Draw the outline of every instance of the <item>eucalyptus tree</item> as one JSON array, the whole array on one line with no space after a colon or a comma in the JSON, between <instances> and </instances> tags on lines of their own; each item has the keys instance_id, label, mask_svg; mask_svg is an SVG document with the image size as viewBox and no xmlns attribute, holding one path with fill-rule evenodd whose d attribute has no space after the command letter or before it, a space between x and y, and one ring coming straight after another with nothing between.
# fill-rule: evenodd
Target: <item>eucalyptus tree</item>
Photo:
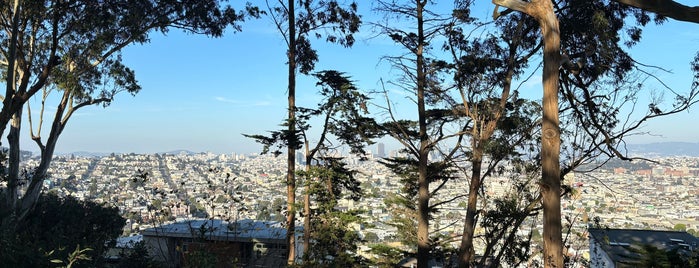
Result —
<instances>
[{"instance_id":1,"label":"eucalyptus tree","mask_svg":"<svg viewBox=\"0 0 699 268\"><path fill-rule=\"evenodd\" d=\"M120 51L129 44L149 42L149 33L166 32L174 27L189 32L219 37L229 25L237 32L246 14L213 0L171 1L54 1L4 1L0 8L0 41L4 44L0 49L2 72L6 88L0 113L0 136L4 133L6 126L11 123L8 139L9 146L7 184L6 204L14 219L20 220L26 216L37 200L59 137L71 117L77 110L90 105L108 105L117 93L125 91L135 95L140 89L134 71L123 64ZM23 109L30 98L42 92L44 97L50 92L58 92L61 96L46 142L42 140L40 131L32 132L32 138L41 149L41 161L39 166L27 175L28 182L21 181L19 166L19 137ZM258 16L257 8L247 6L248 15ZM19 186L26 183L26 192L20 197Z\"/></svg>"},{"instance_id":2,"label":"eucalyptus tree","mask_svg":"<svg viewBox=\"0 0 699 268\"><path fill-rule=\"evenodd\" d=\"M643 26L651 20L646 13L631 10L615 2L595 1L565 1L561 2L541 1L494 0L496 7L494 14L495 18L517 11L532 17L539 23L543 42L543 78L544 84L541 163L542 167L541 191L544 216L544 266L549 267L562 267L564 258L561 230L560 196L562 191L560 182L563 174L573 171L586 161L590 161L597 156L631 159L618 149L623 143L624 137L634 133L644 122L655 117L668 115L688 109L695 101L696 93L693 88L685 95L676 94L675 101L668 109L660 109L658 100L652 100L648 111L637 120L619 119L621 106L626 103L636 104L638 88L627 85L632 71L641 69L642 65L635 62L623 47L630 47L639 42ZM562 136L569 146L563 149L573 152L564 158L560 158ZM561 108L558 104L558 92L562 92L566 101ZM559 125L559 108L566 117L564 123L572 125ZM635 16L635 24L627 25L626 16ZM628 42L620 41L623 34L627 34ZM499 6L508 7L506 11L500 13ZM560 160L565 160L564 169L560 168ZM661 22L662 18L658 17L655 22ZM593 23L580 24L584 21Z\"/></svg>"},{"instance_id":3,"label":"eucalyptus tree","mask_svg":"<svg viewBox=\"0 0 699 268\"><path fill-rule=\"evenodd\" d=\"M477 224L478 199L486 178L495 175L499 166L506 161L516 161L536 137L537 105L519 98L517 90L512 87L513 80L518 78L528 66L528 61L536 52L536 37L532 30L537 26L525 16L513 16L508 20L496 21L495 29L481 37L469 35L473 32L473 27L485 27L464 14L469 14L471 2L466 1L457 5L453 23L447 32L447 42L444 47L453 58L453 80L455 85L454 102L458 104L457 113L465 119L461 136L469 146L463 146L465 160L469 163L463 166L466 177L470 179L466 214L459 255L459 266L464 267L473 264L475 252L473 245L474 232Z\"/></svg>"},{"instance_id":4,"label":"eucalyptus tree","mask_svg":"<svg viewBox=\"0 0 699 268\"><path fill-rule=\"evenodd\" d=\"M269 13L276 27L285 40L288 69L288 89L288 115L284 124L286 128L287 166L286 183L287 187L287 212L286 218L288 253L288 263L293 264L296 254L294 232L295 228L296 176L295 178L296 150L301 148L302 144L299 140L296 121L296 76L297 72L307 75L312 72L318 59L317 51L311 47L311 34L320 39L324 35L327 42L340 44L345 47L351 47L355 40L353 34L357 32L361 23L361 19L357 12L357 4L353 2L345 7L336 1L290 0L286 1L277 0L275 5L271 5L269 1L266 1Z\"/></svg>"},{"instance_id":5,"label":"eucalyptus tree","mask_svg":"<svg viewBox=\"0 0 699 268\"><path fill-rule=\"evenodd\" d=\"M503 1L493 0L494 3L526 14L533 17L539 23L544 42L543 48L544 52L543 69L543 93L542 144L541 156L542 170L541 191L543 197L544 223L543 235L544 239L544 267L563 267L562 235L560 197L561 188L559 159L560 149L560 138L558 108L558 100L560 52L560 40L559 23L554 11L552 2L548 0L536 0L531 2L517 1Z\"/></svg>"}]
</instances>

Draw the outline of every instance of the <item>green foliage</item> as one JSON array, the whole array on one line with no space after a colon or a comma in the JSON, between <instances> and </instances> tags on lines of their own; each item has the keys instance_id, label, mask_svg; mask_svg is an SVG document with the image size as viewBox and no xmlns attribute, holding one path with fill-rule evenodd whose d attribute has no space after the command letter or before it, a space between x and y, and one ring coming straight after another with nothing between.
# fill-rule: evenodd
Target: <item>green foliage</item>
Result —
<instances>
[{"instance_id":1,"label":"green foliage","mask_svg":"<svg viewBox=\"0 0 699 268\"><path fill-rule=\"evenodd\" d=\"M357 13L357 5L354 1L350 5L343 6L335 0L323 1L304 0L298 2L301 6L295 6L295 10L290 11L288 7L284 5L283 1L279 1L280 6L270 7L268 11L281 31L282 30L285 38L289 46L294 46L296 51L295 58L300 73L304 74L308 74L312 72L318 59L318 55L316 50L312 48L309 36L313 35L318 39L322 38L325 34L325 40L330 43L336 43L348 48L353 45L355 40L353 34L357 32L361 24L361 18ZM288 27L282 27L287 21L280 21L289 17L289 12L295 12L296 37L294 36L296 43L290 44L287 34Z\"/></svg>"},{"instance_id":2,"label":"green foliage","mask_svg":"<svg viewBox=\"0 0 699 268\"><path fill-rule=\"evenodd\" d=\"M532 239L536 232L540 240L541 236L535 228L528 236L520 236L516 234L523 221L528 217L532 209L521 205L521 203L527 204L526 198L523 198L524 195L512 195L494 199L495 207L484 212L483 219L479 222L486 231L484 238L487 246L484 254L488 256L493 256L492 261L496 263L504 262L509 266L516 266L529 259L532 246Z\"/></svg>"},{"instance_id":3,"label":"green foliage","mask_svg":"<svg viewBox=\"0 0 699 268\"><path fill-rule=\"evenodd\" d=\"M295 133L290 133L288 129L284 129L276 131L269 131L269 136L261 135L255 135L243 134L245 137L250 138L263 145L263 149L261 153L262 154L272 153L275 156L279 156L285 148L291 147L297 150L302 148L301 136L299 130ZM286 122L280 125L283 126L287 126L290 124Z\"/></svg>"},{"instance_id":4,"label":"green foliage","mask_svg":"<svg viewBox=\"0 0 699 268\"><path fill-rule=\"evenodd\" d=\"M115 239L120 235L125 223L125 219L119 215L119 210L115 207L109 207L89 201L80 201L72 197L61 197L51 194L41 196L35 208L22 224L13 228L9 228L10 221L3 215L3 226L1 239L3 249L0 253L0 263L14 267L53 267L51 260L59 260L66 265L71 264L75 267L92 266L99 266L104 263L103 254L108 248L115 245Z\"/></svg>"},{"instance_id":5,"label":"green foliage","mask_svg":"<svg viewBox=\"0 0 699 268\"><path fill-rule=\"evenodd\" d=\"M384 202L391 215L391 220L387 223L388 225L396 228L396 237L406 248L417 248L417 221L416 198L413 196L408 196L401 194L390 194L384 198Z\"/></svg>"},{"instance_id":6,"label":"green foliage","mask_svg":"<svg viewBox=\"0 0 699 268\"><path fill-rule=\"evenodd\" d=\"M402 187L400 193L390 194L384 198L384 202L391 214L391 220L387 224L397 228L397 237L407 248L417 248L417 197L418 185L417 187L418 175L417 169L418 163L414 158L396 157L379 161L397 175ZM430 183L434 182L445 183L456 178L455 175L456 170L452 169L452 163L447 161L435 161L427 164L427 179ZM433 217L439 211L434 207L430 207L428 211L429 217Z\"/></svg>"},{"instance_id":7,"label":"green foliage","mask_svg":"<svg viewBox=\"0 0 699 268\"><path fill-rule=\"evenodd\" d=\"M163 267L163 265L155 260L150 256L146 245L144 241L140 241L133 245L133 249L127 254L120 254L120 261L115 268L154 268Z\"/></svg>"},{"instance_id":8,"label":"green foliage","mask_svg":"<svg viewBox=\"0 0 699 268\"><path fill-rule=\"evenodd\" d=\"M214 254L202 249L192 251L186 255L184 267L189 268L213 268L217 267L218 263L218 259Z\"/></svg>"},{"instance_id":9,"label":"green foliage","mask_svg":"<svg viewBox=\"0 0 699 268\"><path fill-rule=\"evenodd\" d=\"M680 231L687 231L687 227L686 224L678 223L674 225L673 230Z\"/></svg>"},{"instance_id":10,"label":"green foliage","mask_svg":"<svg viewBox=\"0 0 699 268\"><path fill-rule=\"evenodd\" d=\"M342 144L349 146L350 152L363 157L365 146L372 143L372 139L378 135L376 124L372 118L365 116L368 112L366 106L369 98L358 89L346 74L333 70L326 70L312 74L319 80L316 84L319 88L318 94L323 98L315 108L296 107L297 115L293 122L296 126L295 133L290 133L288 129L289 124L288 120L282 124L282 130L270 131L268 135L243 135L263 145L262 154L271 153L276 156L280 155L289 145L297 150L302 148L304 141L308 140L307 131L311 128L310 121L315 118L321 119L322 125L315 125L322 132L316 145L311 149L311 157L321 150L332 149L327 147L330 134Z\"/></svg>"},{"instance_id":11,"label":"green foliage","mask_svg":"<svg viewBox=\"0 0 699 268\"><path fill-rule=\"evenodd\" d=\"M690 107L697 95L696 87L685 93L679 93L669 88L661 93L644 86L645 79L653 76L648 74L646 67L634 60L627 51L641 39L642 30L651 20L649 13L612 1L576 1L563 1L557 11L560 23L562 54L571 60L561 68L561 111L560 116L562 128L562 159L569 161L563 170L568 172L587 160L575 159L582 157L602 161L616 157L623 160L630 160L623 145L625 137L635 134L646 120L683 111ZM667 95L663 98L650 97L647 112L631 116L622 114L626 107L637 107L637 101L647 94L658 96ZM662 23L665 19L661 16L655 16L654 23ZM671 99L675 102L662 103L662 99Z\"/></svg>"},{"instance_id":12,"label":"green foliage","mask_svg":"<svg viewBox=\"0 0 699 268\"><path fill-rule=\"evenodd\" d=\"M312 241L310 249L307 256L304 256L304 266L313 267L366 267L366 260L357 254L358 249L358 245L361 240L357 231L353 229L353 225L358 225L363 221L360 216L360 211L354 210L345 212L339 211L332 211L317 215L312 218Z\"/></svg>"},{"instance_id":13,"label":"green foliage","mask_svg":"<svg viewBox=\"0 0 699 268\"><path fill-rule=\"evenodd\" d=\"M209 0L163 1L134 1L127 3L117 0L108 0L97 3L93 1L79 1L48 3L36 1L20 1L19 29L16 36L12 35L10 22L0 25L4 30L0 34L0 39L4 44L13 39L18 40L16 50L21 51L20 57L34 57L24 59L28 64L21 67L26 73L40 77L50 72L51 80L39 79L39 83L50 83L60 89L74 92L74 98L79 102L105 98L111 100L116 93L123 90L133 94L141 90L136 80L134 71L123 64L119 51L128 44L149 42L148 35L154 31L167 32L171 26L190 32L220 37L226 28L232 25L234 30L240 30L239 22L247 16L256 17L261 13L256 7L249 6L243 11L237 11L229 6L221 6L219 1ZM2 5L1 13L8 18L12 18L12 5ZM10 55L4 51L3 55Z\"/></svg>"},{"instance_id":14,"label":"green foliage","mask_svg":"<svg viewBox=\"0 0 699 268\"><path fill-rule=\"evenodd\" d=\"M364 147L373 144L373 139L378 136L379 131L376 127L376 123L373 118L366 116L368 113L367 104L370 98L359 90L349 76L344 73L333 70L326 70L313 74L318 80L316 86L320 87L319 94L322 98L315 109L308 109L300 110L299 117L309 119L310 116L321 116L324 123L321 127L322 131L331 134L344 145L349 146L350 152L361 157L365 155ZM326 141L321 141L324 147Z\"/></svg>"},{"instance_id":15,"label":"green foliage","mask_svg":"<svg viewBox=\"0 0 699 268\"><path fill-rule=\"evenodd\" d=\"M366 234L365 232L364 240L370 243L375 243L379 241L379 238L377 234L373 232L367 232Z\"/></svg>"},{"instance_id":16,"label":"green foliage","mask_svg":"<svg viewBox=\"0 0 699 268\"><path fill-rule=\"evenodd\" d=\"M308 185L310 197L314 200L315 208L311 210L311 242L308 254L304 255L304 266L309 267L363 267L365 260L357 254L357 246L361 241L359 233L353 228L363 223L361 215L362 211L356 210L342 211L337 208L338 200L345 198L359 200L363 194L359 183L354 176L356 172L347 169L341 159L328 157L319 159L319 163L310 167L309 171L299 172L299 176L303 177Z\"/></svg>"},{"instance_id":17,"label":"green foliage","mask_svg":"<svg viewBox=\"0 0 699 268\"><path fill-rule=\"evenodd\" d=\"M405 257L405 253L399 249L383 244L375 244L368 246L372 249L369 251L376 256L376 257L371 260L372 264L382 268L393 268L401 260Z\"/></svg>"},{"instance_id":18,"label":"green foliage","mask_svg":"<svg viewBox=\"0 0 699 268\"><path fill-rule=\"evenodd\" d=\"M81 261L87 261L91 260L91 259L87 253L88 252L92 250L89 248L85 248L81 249L79 244L75 250L68 255L68 259L65 261L58 259L53 259L49 262L56 264L65 264L65 266L59 266L62 268L70 268L75 264L76 264ZM53 251L46 254L50 257L53 253Z\"/></svg>"}]
</instances>

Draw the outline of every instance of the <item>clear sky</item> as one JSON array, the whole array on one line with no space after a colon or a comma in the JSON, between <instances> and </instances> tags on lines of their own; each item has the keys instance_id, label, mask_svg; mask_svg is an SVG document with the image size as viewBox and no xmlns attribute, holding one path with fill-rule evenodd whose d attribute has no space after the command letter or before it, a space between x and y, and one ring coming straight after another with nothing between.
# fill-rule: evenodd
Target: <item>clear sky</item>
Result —
<instances>
[{"instance_id":1,"label":"clear sky","mask_svg":"<svg viewBox=\"0 0 699 268\"><path fill-rule=\"evenodd\" d=\"M123 52L124 63L134 70L143 89L134 97L121 93L110 107L88 107L79 111L69 123L59 141L57 152L89 151L94 152L152 153L183 149L199 152L208 151L216 153L244 153L259 152L262 147L241 134L261 134L278 127L286 115L287 73L285 44L268 17L258 20L243 23L243 32L235 33L229 30L223 38L214 39L173 30L166 35L153 34L151 43L129 46ZM633 55L643 63L661 66L674 73L656 73L675 90L686 92L691 82L689 63L696 52L699 41L699 25L670 21L660 26L652 26L645 30L643 40L633 51ZM381 56L401 53L400 47L382 38L372 38L371 27L363 27L353 48L325 44L322 40L314 40L320 59L315 70L335 69L351 75L358 86L365 90L381 89L380 79L388 80L395 79L396 71L391 71L389 65L380 61ZM690 111L648 124L645 129L661 136L637 137L629 141L636 143L672 141L699 142L699 127L695 124L698 106ZM313 106L317 98L313 79L299 75L297 98L300 106ZM542 91L538 72L521 91L532 91L535 97ZM365 6L360 2L360 11L366 19L378 17ZM474 14L484 18L489 18L493 7L487 6ZM24 138L23 150L38 151L36 146ZM406 104L404 112L413 113Z\"/></svg>"}]
</instances>

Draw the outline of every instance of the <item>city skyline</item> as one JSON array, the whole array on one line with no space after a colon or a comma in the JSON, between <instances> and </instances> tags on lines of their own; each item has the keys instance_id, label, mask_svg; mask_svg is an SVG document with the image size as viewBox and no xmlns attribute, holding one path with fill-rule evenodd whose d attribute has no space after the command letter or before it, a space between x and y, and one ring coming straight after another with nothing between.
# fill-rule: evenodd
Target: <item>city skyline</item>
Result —
<instances>
[{"instance_id":1,"label":"city skyline","mask_svg":"<svg viewBox=\"0 0 699 268\"><path fill-rule=\"evenodd\" d=\"M260 153L262 146L241 134L262 134L279 128L286 114L286 64L284 41L267 17L242 23L243 32L228 31L222 38L216 39L184 33L174 30L165 35L157 33L151 35L151 42L127 47L122 54L126 65L134 70L143 90L134 97L121 93L109 107L87 107L79 111L69 123L59 141L56 151L60 153L83 151L107 153L156 153L182 149L197 152L232 153ZM673 73L657 70L652 73L674 90L686 93L692 80L689 64L696 51L692 46L699 38L695 25L670 20L659 26L650 25L644 29L644 37L631 53L639 62L664 68ZM382 56L400 54L400 48L384 37L374 37L370 24L366 22L352 49L324 43L322 40L313 40L313 46L317 48L320 60L315 70L335 69L347 73L363 91L382 90L381 82L396 79L398 73L380 60ZM696 111L691 110L651 122L643 130L655 135L633 136L628 143L645 143L670 141L699 142L699 127L684 123L692 121ZM313 79L299 74L297 100L301 106L313 106L318 99ZM387 89L397 104L396 109L403 116L411 116L415 113L406 96L395 87L387 84ZM522 95L537 100L541 93L540 71L534 71L533 76L521 85ZM485 4L474 9L474 15L488 21L493 7ZM359 5L360 12L368 22L379 18L368 6ZM39 151L26 133L22 138L23 150ZM382 139L387 151L396 149L399 145ZM672 53L658 53L664 49L668 49L667 40L673 40ZM662 85L649 79L645 86L661 89ZM638 100L642 103L654 96L644 95ZM382 99L374 95L374 105L380 105ZM56 109L49 104L46 114L51 114ZM25 124L24 131L28 132L29 125ZM33 105L40 100L36 96Z\"/></svg>"}]
</instances>

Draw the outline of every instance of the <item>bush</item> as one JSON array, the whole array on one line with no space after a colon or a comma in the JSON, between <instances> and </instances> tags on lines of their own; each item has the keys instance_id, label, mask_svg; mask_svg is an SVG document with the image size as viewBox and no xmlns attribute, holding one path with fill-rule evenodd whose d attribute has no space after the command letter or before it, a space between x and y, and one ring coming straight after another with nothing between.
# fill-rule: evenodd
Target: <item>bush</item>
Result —
<instances>
[{"instance_id":1,"label":"bush","mask_svg":"<svg viewBox=\"0 0 699 268\"><path fill-rule=\"evenodd\" d=\"M91 250L84 252L86 258L73 265L73 267L84 267L103 266L104 261L103 255L106 250L115 245L116 240L121 234L126 220L119 215L118 208L95 203L91 201L80 201L73 197L59 197L54 194L46 194L41 196L35 208L23 222L13 223L9 218L7 213L2 213L2 232L0 236L0 263L9 267L55 267L61 265L50 260L68 260L70 254L78 248ZM1 208L6 212L8 208Z\"/></svg>"}]
</instances>

